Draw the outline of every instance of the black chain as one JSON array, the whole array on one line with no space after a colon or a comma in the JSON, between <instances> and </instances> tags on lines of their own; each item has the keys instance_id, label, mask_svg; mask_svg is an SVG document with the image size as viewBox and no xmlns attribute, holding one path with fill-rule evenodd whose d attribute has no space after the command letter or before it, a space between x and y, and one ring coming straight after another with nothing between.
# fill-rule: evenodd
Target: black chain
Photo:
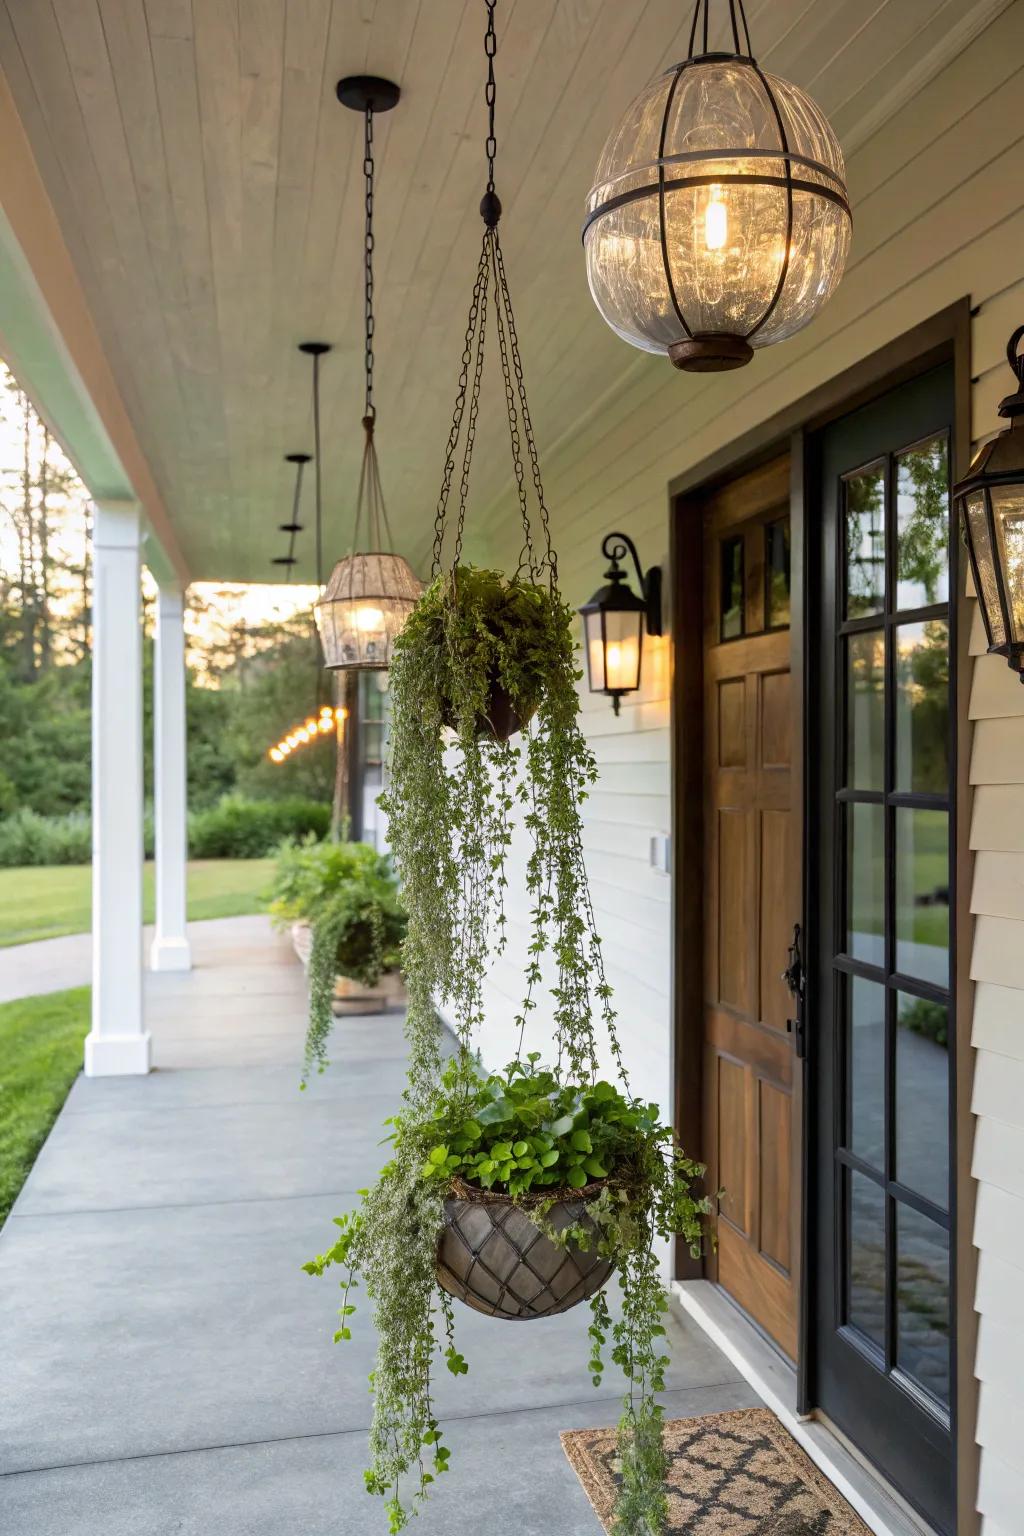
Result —
<instances>
[{"instance_id":1,"label":"black chain","mask_svg":"<svg viewBox=\"0 0 1024 1536\"><path fill-rule=\"evenodd\" d=\"M446 452L442 487L435 513L432 576L440 574L446 514L467 392L470 366L473 359L474 342L482 297L487 287L488 267L488 249L485 235L475 281L465 336L455 407Z\"/></svg>"},{"instance_id":2,"label":"black chain","mask_svg":"<svg viewBox=\"0 0 1024 1536\"><path fill-rule=\"evenodd\" d=\"M471 461L475 440L484 357L488 294L488 283L486 277L480 288L479 309L479 320L469 413L461 474L459 508L453 563L456 568L460 563L469 490ZM485 235L484 252L487 246L487 239Z\"/></svg>"},{"instance_id":3,"label":"black chain","mask_svg":"<svg viewBox=\"0 0 1024 1536\"><path fill-rule=\"evenodd\" d=\"M496 298L495 311L514 470L524 536L524 541L520 554L517 575L527 571L531 579L536 575L533 547L515 395L513 387L506 334L507 294L499 279L497 230L491 240L491 255L495 278Z\"/></svg>"},{"instance_id":4,"label":"black chain","mask_svg":"<svg viewBox=\"0 0 1024 1536\"><path fill-rule=\"evenodd\" d=\"M365 117L364 161L363 165L365 184L364 288L365 340L364 362L365 372L365 398L364 417L370 428L375 420L376 413L373 400L374 370L374 338L375 324L373 303L374 289L373 259L374 249L373 219L374 203L373 116L372 105L367 107Z\"/></svg>"},{"instance_id":5,"label":"black chain","mask_svg":"<svg viewBox=\"0 0 1024 1536\"><path fill-rule=\"evenodd\" d=\"M548 567L552 585L557 585L557 562L551 539L549 513L545 501L535 437L527 401L526 387L513 311L499 238L495 230L494 251L498 286L507 318L510 348L523 421L523 425L545 545L544 559L538 569L538 575L544 564Z\"/></svg>"},{"instance_id":6,"label":"black chain","mask_svg":"<svg viewBox=\"0 0 1024 1536\"><path fill-rule=\"evenodd\" d=\"M459 507L454 552L455 567L461 557L484 360L488 300L492 275L494 284L494 321L498 337L516 486L524 534L518 574L527 573L534 581L547 569L552 588L556 584L557 573L535 439L527 402L520 351L498 231L501 206L495 191L495 59L497 44L495 25L496 0L485 0L487 15L485 50L488 63L485 97L488 110L488 136L486 142L489 181L481 207L485 230L465 335L455 406L446 450L442 486L435 515L432 572L435 577L441 573L446 519L468 395L469 407L459 489ZM534 548L523 455L524 438L544 537L544 553L538 561Z\"/></svg>"},{"instance_id":7,"label":"black chain","mask_svg":"<svg viewBox=\"0 0 1024 1536\"><path fill-rule=\"evenodd\" d=\"M495 192L495 177L494 170L497 147L495 132L495 115L496 83L494 61L497 49L497 40L494 20L496 0L485 0L487 8L487 28L485 36L485 52L488 63L488 70L485 91L485 99L488 109L488 135L485 148L488 165L487 191L491 193Z\"/></svg>"}]
</instances>

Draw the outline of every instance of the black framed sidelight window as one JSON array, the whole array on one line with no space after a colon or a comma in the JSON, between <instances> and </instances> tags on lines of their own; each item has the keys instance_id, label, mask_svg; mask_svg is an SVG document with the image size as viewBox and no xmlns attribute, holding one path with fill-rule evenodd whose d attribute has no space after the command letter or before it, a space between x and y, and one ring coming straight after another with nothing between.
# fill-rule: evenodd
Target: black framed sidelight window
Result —
<instances>
[{"instance_id":1,"label":"black framed sidelight window","mask_svg":"<svg viewBox=\"0 0 1024 1536\"><path fill-rule=\"evenodd\" d=\"M948 569L950 470L949 435L947 430L900 448L841 478L842 532L837 544L843 612L836 635L840 783L837 788L839 945L834 957L846 1064L843 1134L835 1151L843 1178L844 1321L882 1368L903 1378L940 1416L948 1417L950 1398L949 1014L950 1010L950 641Z\"/></svg>"},{"instance_id":2,"label":"black framed sidelight window","mask_svg":"<svg viewBox=\"0 0 1024 1536\"><path fill-rule=\"evenodd\" d=\"M953 414L950 369L908 383L824 431L819 445L822 482L820 672L816 691L822 747L814 810L821 851L815 873L819 936L811 1028L817 1033L812 1077L820 1171L815 1208L819 1311L817 1346L819 1402L940 1529L951 1528L954 1355L952 1133L955 1094L952 942L954 729L950 426Z\"/></svg>"}]
</instances>

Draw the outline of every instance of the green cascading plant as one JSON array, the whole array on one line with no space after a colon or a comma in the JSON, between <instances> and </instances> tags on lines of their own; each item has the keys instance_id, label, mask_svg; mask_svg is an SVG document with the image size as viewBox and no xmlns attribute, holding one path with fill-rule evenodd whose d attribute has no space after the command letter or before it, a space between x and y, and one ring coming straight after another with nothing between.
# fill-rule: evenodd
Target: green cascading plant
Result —
<instances>
[{"instance_id":1,"label":"green cascading plant","mask_svg":"<svg viewBox=\"0 0 1024 1536\"><path fill-rule=\"evenodd\" d=\"M394 720L385 808L409 922L401 961L408 990L409 1077L402 1106L390 1123L393 1157L356 1212L339 1217L336 1241L305 1268L314 1275L338 1265L344 1276L338 1341L350 1338L354 1286L366 1284L378 1337L368 1489L385 1498L391 1532L403 1530L410 1510L449 1463L430 1384L438 1351L454 1376L469 1369L456 1344L454 1303L436 1280L437 1245L453 1180L513 1196L560 1193L596 1180L604 1186L589 1209L599 1229L598 1249L613 1261L622 1299L614 1315L602 1290L591 1301L591 1376L600 1383L605 1344L628 1381L619 1434L623 1474L616 1529L635 1536L662 1531L665 1513L660 1391L664 1382L664 1296L656 1244L676 1233L699 1251L709 1204L695 1189L703 1170L686 1158L653 1104L638 1103L629 1093L583 862L580 809L597 774L593 756L579 728L572 616L552 586L461 565L428 588L397 643L391 675ZM524 1001L517 1019L519 1050L504 1074L484 1074L475 1052L487 966L505 946L506 859L517 814L531 842L525 880L532 916ZM553 984L555 1064L546 1070L536 1052L522 1056L526 1023L546 975ZM494 733L490 717L509 707L526 728L504 740ZM439 1003L455 1021L458 1044L446 1061L436 1011ZM619 1087L600 1077L597 1026L606 1032ZM544 1226L545 1205L530 1212ZM577 1228L555 1238L585 1237Z\"/></svg>"}]
</instances>

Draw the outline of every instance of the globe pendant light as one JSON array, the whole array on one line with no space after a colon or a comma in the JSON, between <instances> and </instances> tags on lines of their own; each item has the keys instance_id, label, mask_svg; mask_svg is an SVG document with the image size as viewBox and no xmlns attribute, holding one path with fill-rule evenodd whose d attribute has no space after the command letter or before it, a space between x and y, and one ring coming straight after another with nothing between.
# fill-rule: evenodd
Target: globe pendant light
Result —
<instances>
[{"instance_id":1,"label":"globe pendant light","mask_svg":"<svg viewBox=\"0 0 1024 1536\"><path fill-rule=\"evenodd\" d=\"M738 368L750 361L754 350L792 336L815 316L838 286L848 256L852 226L841 147L821 111L801 89L760 69L752 52L742 0L729 0L732 52L709 50L710 0L696 0L687 58L651 83L633 103L605 146L587 202L583 238L590 291L604 319L623 339L642 350L667 354L677 368L701 372Z\"/></svg>"},{"instance_id":2,"label":"globe pendant light","mask_svg":"<svg viewBox=\"0 0 1024 1536\"><path fill-rule=\"evenodd\" d=\"M423 587L404 558L392 552L390 529L382 490L375 441L376 410L374 404L373 214L374 200L373 113L392 109L401 97L398 85L368 75L341 79L336 90L341 104L364 114L365 233L364 237L365 363L364 450L358 489L352 547L354 552L337 562L314 610L326 667L330 669L386 669L390 664L393 646ZM360 551L360 535L365 534L369 551Z\"/></svg>"}]
</instances>

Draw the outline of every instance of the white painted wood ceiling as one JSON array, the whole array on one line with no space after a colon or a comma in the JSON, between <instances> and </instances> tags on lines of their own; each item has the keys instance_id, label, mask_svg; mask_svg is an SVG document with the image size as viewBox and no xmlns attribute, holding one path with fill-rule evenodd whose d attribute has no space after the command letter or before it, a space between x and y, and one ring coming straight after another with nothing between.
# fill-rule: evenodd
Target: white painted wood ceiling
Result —
<instances>
[{"instance_id":1,"label":"white painted wood ceiling","mask_svg":"<svg viewBox=\"0 0 1024 1536\"><path fill-rule=\"evenodd\" d=\"M377 443L397 546L421 566L427 554L481 229L477 208L483 187L483 0L8 0L0 6L0 57L134 425L195 579L280 580L270 557L284 552L292 482L283 454L312 448L309 363L294 350L302 339L326 339L335 345L323 368L325 519L327 560L346 549L362 445L362 123L336 103L334 84L342 74L369 71L399 80L404 100L377 124ZM692 6L685 0L499 0L498 187L506 211L501 231L542 455L622 383L628 369L669 367L633 352L606 330L588 296L579 236L584 197L605 136L645 81L684 53ZM750 27L761 63L808 89L829 115L847 153L947 60L990 0L748 0ZM473 520L480 521L511 478L495 351L477 439ZM312 500L306 496L295 580L313 577ZM680 380L680 433L684 428L688 381Z\"/></svg>"}]
</instances>

